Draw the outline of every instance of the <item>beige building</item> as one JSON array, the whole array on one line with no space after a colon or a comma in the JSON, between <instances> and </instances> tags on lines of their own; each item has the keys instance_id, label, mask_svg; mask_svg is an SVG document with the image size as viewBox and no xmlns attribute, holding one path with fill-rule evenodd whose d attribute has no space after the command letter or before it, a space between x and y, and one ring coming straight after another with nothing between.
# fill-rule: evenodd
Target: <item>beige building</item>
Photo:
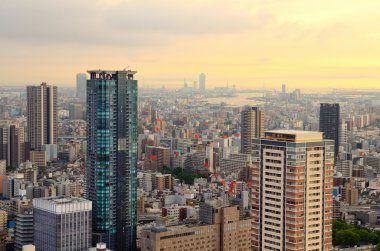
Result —
<instances>
[{"instance_id":1,"label":"beige building","mask_svg":"<svg viewBox=\"0 0 380 251\"><path fill-rule=\"evenodd\" d=\"M30 162L32 162L38 166L39 168L43 168L47 166L47 153L44 151L31 151L30 154Z\"/></svg>"},{"instance_id":2,"label":"beige building","mask_svg":"<svg viewBox=\"0 0 380 251\"><path fill-rule=\"evenodd\" d=\"M259 138L264 136L264 112L260 110L256 107L246 107L241 113L241 153L247 154L251 154L252 144L252 139Z\"/></svg>"},{"instance_id":3,"label":"beige building","mask_svg":"<svg viewBox=\"0 0 380 251\"><path fill-rule=\"evenodd\" d=\"M7 216L8 216L6 211L2 210L0 210L0 251L5 251L6 249L6 238L8 233L7 230Z\"/></svg>"},{"instance_id":4,"label":"beige building","mask_svg":"<svg viewBox=\"0 0 380 251\"><path fill-rule=\"evenodd\" d=\"M157 173L153 174L153 189L157 189L158 191L169 190L173 190L173 178L171 174L166 174Z\"/></svg>"},{"instance_id":5,"label":"beige building","mask_svg":"<svg viewBox=\"0 0 380 251\"><path fill-rule=\"evenodd\" d=\"M0 160L0 175L6 175L6 161L4 160Z\"/></svg>"},{"instance_id":6,"label":"beige building","mask_svg":"<svg viewBox=\"0 0 380 251\"><path fill-rule=\"evenodd\" d=\"M251 192L252 212L252 244L253 250L268 250L281 251L286 250L299 251L303 250L312 251L332 250L332 217L333 203L332 198L334 151L334 142L330 140L323 140L322 132L313 132L281 130L266 132L264 138L253 140L253 161L252 176L253 184Z\"/></svg>"},{"instance_id":7,"label":"beige building","mask_svg":"<svg viewBox=\"0 0 380 251\"><path fill-rule=\"evenodd\" d=\"M0 210L0 230L2 230L6 229L7 225L7 212L3 210Z\"/></svg>"},{"instance_id":8,"label":"beige building","mask_svg":"<svg viewBox=\"0 0 380 251\"><path fill-rule=\"evenodd\" d=\"M251 240L250 235L251 223L250 219L241 220L239 217L239 209L236 205L230 207L214 208L212 212L213 220L213 224L204 225L188 226L183 225L171 227L156 227L142 231L141 248L144 251L193 251L197 250L202 251L247 251L251 250Z\"/></svg>"},{"instance_id":9,"label":"beige building","mask_svg":"<svg viewBox=\"0 0 380 251\"><path fill-rule=\"evenodd\" d=\"M358 204L359 195L359 191L358 189L354 187L352 183L346 183L342 190L342 197L343 201L347 203L350 206L357 206Z\"/></svg>"}]
</instances>

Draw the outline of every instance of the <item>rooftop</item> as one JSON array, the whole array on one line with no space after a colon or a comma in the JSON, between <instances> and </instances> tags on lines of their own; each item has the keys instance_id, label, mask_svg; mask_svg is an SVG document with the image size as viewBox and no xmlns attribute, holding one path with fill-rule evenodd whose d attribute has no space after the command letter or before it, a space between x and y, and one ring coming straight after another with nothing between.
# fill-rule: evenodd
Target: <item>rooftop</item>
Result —
<instances>
[{"instance_id":1,"label":"rooftop","mask_svg":"<svg viewBox=\"0 0 380 251\"><path fill-rule=\"evenodd\" d=\"M119 70L108 70L99 69L95 70L87 70L88 73L94 73L98 74L101 73L112 74L116 74L116 72L124 72L128 74L136 74L137 72L138 71L133 71L128 69L127 71L127 69Z\"/></svg>"},{"instance_id":2,"label":"rooftop","mask_svg":"<svg viewBox=\"0 0 380 251\"><path fill-rule=\"evenodd\" d=\"M55 197L49 197L33 199L33 206L34 208L53 213L57 214L73 212L82 211L87 211L92 210L92 202L83 198L74 197L68 196L57 196Z\"/></svg>"},{"instance_id":3,"label":"rooftop","mask_svg":"<svg viewBox=\"0 0 380 251\"><path fill-rule=\"evenodd\" d=\"M265 137L266 139L283 141L298 142L303 142L322 141L323 139L323 133L321 132L310 131L294 130L273 130L265 132Z\"/></svg>"}]
</instances>

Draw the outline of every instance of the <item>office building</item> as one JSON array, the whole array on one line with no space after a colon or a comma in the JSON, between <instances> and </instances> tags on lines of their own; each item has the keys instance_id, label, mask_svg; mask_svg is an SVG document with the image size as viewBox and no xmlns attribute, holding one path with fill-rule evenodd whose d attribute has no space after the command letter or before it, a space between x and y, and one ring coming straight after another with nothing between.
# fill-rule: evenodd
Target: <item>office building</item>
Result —
<instances>
[{"instance_id":1,"label":"office building","mask_svg":"<svg viewBox=\"0 0 380 251\"><path fill-rule=\"evenodd\" d=\"M334 154L334 141L323 139L322 133L318 132L295 131L289 130L266 131L264 138L254 140L253 151L252 185L251 196L252 209L251 213L252 221L252 250L274 250L278 251L287 250L303 251L312 250L332 250L332 213L333 207L332 197Z\"/></svg>"},{"instance_id":2,"label":"office building","mask_svg":"<svg viewBox=\"0 0 380 251\"><path fill-rule=\"evenodd\" d=\"M34 232L34 244L38 251L55 251L78 250L84 250L89 248L92 246L91 240L92 234L91 225L92 227L91 219L92 205L91 201L86 200L82 198L77 198L71 197L62 196L58 197L39 198L33 200Z\"/></svg>"},{"instance_id":3,"label":"office building","mask_svg":"<svg viewBox=\"0 0 380 251\"><path fill-rule=\"evenodd\" d=\"M340 108L339 104L335 104L321 103L320 108L320 116L319 131L324 133L323 134L324 139L327 139L334 140L334 144L335 146L334 148L335 156L337 156L339 152L340 138L341 137L340 130Z\"/></svg>"},{"instance_id":4,"label":"office building","mask_svg":"<svg viewBox=\"0 0 380 251\"><path fill-rule=\"evenodd\" d=\"M150 170L155 171L160 171L164 167L170 167L170 148L153 146L146 146L146 156L148 160L152 162Z\"/></svg>"},{"instance_id":5,"label":"office building","mask_svg":"<svg viewBox=\"0 0 380 251\"><path fill-rule=\"evenodd\" d=\"M17 214L16 218L15 239L15 251L22 251L24 246L28 245L33 244L34 239L32 238L34 237L33 230L34 232L33 213L30 211L28 211L23 213Z\"/></svg>"},{"instance_id":6,"label":"office building","mask_svg":"<svg viewBox=\"0 0 380 251\"><path fill-rule=\"evenodd\" d=\"M84 73L78 73L76 76L76 97L82 101L83 103L86 102L86 93L87 79L87 75Z\"/></svg>"},{"instance_id":7,"label":"office building","mask_svg":"<svg viewBox=\"0 0 380 251\"><path fill-rule=\"evenodd\" d=\"M128 70L118 71L109 71L95 70L89 72L91 78L87 82L87 112L88 132L86 197L93 202L93 227L94 235L100 236L110 249L116 251L123 251L136 250L136 217L137 195L137 80L133 79L136 72Z\"/></svg>"},{"instance_id":8,"label":"office building","mask_svg":"<svg viewBox=\"0 0 380 251\"><path fill-rule=\"evenodd\" d=\"M286 85L284 84L282 84L282 94L286 94Z\"/></svg>"},{"instance_id":9,"label":"office building","mask_svg":"<svg viewBox=\"0 0 380 251\"><path fill-rule=\"evenodd\" d=\"M246 107L241 113L241 153L246 154L251 154L252 150L252 140L255 138L259 138L264 136L264 112L256 107Z\"/></svg>"},{"instance_id":10,"label":"office building","mask_svg":"<svg viewBox=\"0 0 380 251\"><path fill-rule=\"evenodd\" d=\"M202 72L199 76L199 90L201 91L205 91L206 89L206 75L203 73Z\"/></svg>"},{"instance_id":11,"label":"office building","mask_svg":"<svg viewBox=\"0 0 380 251\"><path fill-rule=\"evenodd\" d=\"M45 83L43 83L39 86L27 86L27 137L30 144L31 150L40 151L43 144L56 144L58 135L57 134L57 87L48 85Z\"/></svg>"},{"instance_id":12,"label":"office building","mask_svg":"<svg viewBox=\"0 0 380 251\"><path fill-rule=\"evenodd\" d=\"M248 250L251 250L250 245L250 235L251 223L250 219L240 219L239 210L237 206L215 208L211 206L207 212L210 219L209 223L204 223L201 225L188 226L184 225L169 227L155 227L142 230L141 251L158 251L162 250L169 251L174 251L178 250L185 251L199 250L206 251Z\"/></svg>"}]
</instances>

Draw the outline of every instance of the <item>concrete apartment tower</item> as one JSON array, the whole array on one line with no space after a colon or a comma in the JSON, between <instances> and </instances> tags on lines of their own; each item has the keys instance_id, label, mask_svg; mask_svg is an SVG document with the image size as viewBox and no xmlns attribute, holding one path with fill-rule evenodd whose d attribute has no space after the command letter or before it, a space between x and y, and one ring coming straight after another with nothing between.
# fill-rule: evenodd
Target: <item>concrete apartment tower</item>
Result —
<instances>
[{"instance_id":1,"label":"concrete apartment tower","mask_svg":"<svg viewBox=\"0 0 380 251\"><path fill-rule=\"evenodd\" d=\"M42 145L47 144L56 144L58 135L57 134L57 87L48 85L45 83L43 83L39 86L27 86L27 139L30 144L31 150L37 151L41 151Z\"/></svg>"},{"instance_id":2,"label":"concrete apartment tower","mask_svg":"<svg viewBox=\"0 0 380 251\"><path fill-rule=\"evenodd\" d=\"M241 114L241 153L246 154L251 154L252 150L252 140L256 138L264 137L264 112L256 107L245 107Z\"/></svg>"},{"instance_id":3,"label":"concrete apartment tower","mask_svg":"<svg viewBox=\"0 0 380 251\"><path fill-rule=\"evenodd\" d=\"M334 151L334 142L330 140L324 140L321 132L316 132L278 130L266 132L264 138L254 139L253 150L253 161L252 176L253 184L251 192L252 209L251 213L252 221L252 250L270 250L281 251L285 250L300 251L332 250L332 219L333 203L332 198Z\"/></svg>"}]
</instances>

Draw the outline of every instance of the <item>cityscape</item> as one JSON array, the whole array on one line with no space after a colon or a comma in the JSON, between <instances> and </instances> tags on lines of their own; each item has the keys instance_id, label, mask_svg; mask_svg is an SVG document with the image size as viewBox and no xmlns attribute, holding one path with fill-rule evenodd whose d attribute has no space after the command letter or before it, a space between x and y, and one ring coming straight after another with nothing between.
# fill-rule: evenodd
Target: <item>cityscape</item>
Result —
<instances>
[{"instance_id":1,"label":"cityscape","mask_svg":"<svg viewBox=\"0 0 380 251\"><path fill-rule=\"evenodd\" d=\"M160 3L148 0L78 0L56 1L36 0L31 3L5 0L0 12L0 114L0 251L355 251L380 251L380 95L377 33L380 4L338 0L334 2L247 0L228 1L206 0L183 2L164 0Z\"/></svg>"}]
</instances>

